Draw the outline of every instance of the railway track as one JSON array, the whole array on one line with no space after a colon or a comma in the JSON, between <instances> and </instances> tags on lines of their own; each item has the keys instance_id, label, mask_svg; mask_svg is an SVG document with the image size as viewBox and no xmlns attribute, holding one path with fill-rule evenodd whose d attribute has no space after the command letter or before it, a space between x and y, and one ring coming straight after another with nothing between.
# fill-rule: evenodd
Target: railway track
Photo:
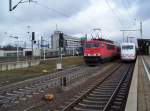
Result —
<instances>
[{"instance_id":1,"label":"railway track","mask_svg":"<svg viewBox=\"0 0 150 111\"><path fill-rule=\"evenodd\" d=\"M96 84L89 87L88 90L84 91L81 95L72 102L65 106L61 111L120 111L124 110L125 105L130 83L131 82L133 67L134 69L134 64L121 64L112 70L108 72L107 76L101 81L96 83Z\"/></svg>"},{"instance_id":2,"label":"railway track","mask_svg":"<svg viewBox=\"0 0 150 111\"><path fill-rule=\"evenodd\" d=\"M27 99L32 97L34 94L38 94L47 90L51 87L57 87L61 85L61 79L65 77L67 82L68 83L76 79L90 75L95 72L95 73L101 68L99 67L93 67L77 66L78 67L73 67L73 68L62 71L52 74L40 77L33 79L27 80L17 83L12 84L2 87L0 87L0 108L7 107L9 107L13 105L14 104L19 103L19 101L23 101ZM103 68L104 67L109 64L103 64Z\"/></svg>"}]
</instances>

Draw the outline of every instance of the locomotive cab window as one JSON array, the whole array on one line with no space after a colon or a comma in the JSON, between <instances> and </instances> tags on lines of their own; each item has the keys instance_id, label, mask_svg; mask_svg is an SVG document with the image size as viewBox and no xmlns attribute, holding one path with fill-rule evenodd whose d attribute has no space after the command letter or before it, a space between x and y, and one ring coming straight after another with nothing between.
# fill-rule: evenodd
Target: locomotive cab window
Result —
<instances>
[{"instance_id":1,"label":"locomotive cab window","mask_svg":"<svg viewBox=\"0 0 150 111\"><path fill-rule=\"evenodd\" d=\"M107 49L110 50L114 50L115 46L114 48L114 45L107 44Z\"/></svg>"},{"instance_id":2,"label":"locomotive cab window","mask_svg":"<svg viewBox=\"0 0 150 111\"><path fill-rule=\"evenodd\" d=\"M129 50L133 49L133 45L125 45L121 47L123 48L121 49L125 50Z\"/></svg>"},{"instance_id":3,"label":"locomotive cab window","mask_svg":"<svg viewBox=\"0 0 150 111\"><path fill-rule=\"evenodd\" d=\"M98 43L88 43L84 45L84 48L99 48L100 46L100 44Z\"/></svg>"}]
</instances>

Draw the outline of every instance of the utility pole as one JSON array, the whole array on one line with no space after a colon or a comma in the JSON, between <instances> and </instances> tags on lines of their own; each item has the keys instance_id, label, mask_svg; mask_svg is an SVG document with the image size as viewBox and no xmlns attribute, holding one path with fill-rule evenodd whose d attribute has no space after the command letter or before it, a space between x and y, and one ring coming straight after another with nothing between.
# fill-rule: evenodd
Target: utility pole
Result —
<instances>
[{"instance_id":1,"label":"utility pole","mask_svg":"<svg viewBox=\"0 0 150 111\"><path fill-rule=\"evenodd\" d=\"M142 40L142 20L140 23L140 28L141 38Z\"/></svg>"},{"instance_id":2,"label":"utility pole","mask_svg":"<svg viewBox=\"0 0 150 111\"><path fill-rule=\"evenodd\" d=\"M26 50L26 40L24 43L24 47Z\"/></svg>"},{"instance_id":3,"label":"utility pole","mask_svg":"<svg viewBox=\"0 0 150 111\"><path fill-rule=\"evenodd\" d=\"M43 55L43 46L42 48L43 42L43 37L41 35L41 59Z\"/></svg>"},{"instance_id":4,"label":"utility pole","mask_svg":"<svg viewBox=\"0 0 150 111\"><path fill-rule=\"evenodd\" d=\"M38 39L37 43L38 41L38 49L40 49L40 41Z\"/></svg>"},{"instance_id":5,"label":"utility pole","mask_svg":"<svg viewBox=\"0 0 150 111\"><path fill-rule=\"evenodd\" d=\"M33 57L33 40L31 40L32 46L32 59Z\"/></svg>"},{"instance_id":6,"label":"utility pole","mask_svg":"<svg viewBox=\"0 0 150 111\"><path fill-rule=\"evenodd\" d=\"M16 43L17 52L16 50L17 56L17 62L19 59L19 43L18 36L8 36L16 39L17 39L17 45Z\"/></svg>"},{"instance_id":7,"label":"utility pole","mask_svg":"<svg viewBox=\"0 0 150 111\"><path fill-rule=\"evenodd\" d=\"M45 41L41 35L41 49L43 53L42 56L43 54L43 60L46 60L45 52L46 48L45 50L46 44L45 46Z\"/></svg>"},{"instance_id":8,"label":"utility pole","mask_svg":"<svg viewBox=\"0 0 150 111\"><path fill-rule=\"evenodd\" d=\"M18 42L17 45L17 62L19 59L19 41L16 42ZM18 36L16 39L18 40Z\"/></svg>"},{"instance_id":9,"label":"utility pole","mask_svg":"<svg viewBox=\"0 0 150 111\"><path fill-rule=\"evenodd\" d=\"M43 41L43 37L41 35L41 48L42 50Z\"/></svg>"},{"instance_id":10,"label":"utility pole","mask_svg":"<svg viewBox=\"0 0 150 111\"><path fill-rule=\"evenodd\" d=\"M58 25L56 23L56 31L58 31Z\"/></svg>"},{"instance_id":11,"label":"utility pole","mask_svg":"<svg viewBox=\"0 0 150 111\"><path fill-rule=\"evenodd\" d=\"M123 43L125 41L124 32L125 31L121 31L123 32Z\"/></svg>"},{"instance_id":12,"label":"utility pole","mask_svg":"<svg viewBox=\"0 0 150 111\"><path fill-rule=\"evenodd\" d=\"M45 46L44 46L44 57L43 58L45 62ZM44 41L43 41L44 42ZM45 44L44 44L45 45Z\"/></svg>"}]
</instances>

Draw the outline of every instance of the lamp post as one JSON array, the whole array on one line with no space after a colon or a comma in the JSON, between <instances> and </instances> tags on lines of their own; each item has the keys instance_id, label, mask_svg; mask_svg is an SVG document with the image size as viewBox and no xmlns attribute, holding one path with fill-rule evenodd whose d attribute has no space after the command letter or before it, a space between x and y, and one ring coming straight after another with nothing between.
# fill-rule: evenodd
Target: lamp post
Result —
<instances>
[{"instance_id":1,"label":"lamp post","mask_svg":"<svg viewBox=\"0 0 150 111\"><path fill-rule=\"evenodd\" d=\"M43 59L45 62L46 58L46 46L48 49L48 44L45 43L49 41L43 39L43 37L41 37L41 46L43 50Z\"/></svg>"},{"instance_id":2,"label":"lamp post","mask_svg":"<svg viewBox=\"0 0 150 111\"><path fill-rule=\"evenodd\" d=\"M17 62L19 59L19 52L18 54L19 50L19 46L18 48L19 41L18 40L18 36L8 36L16 39L17 39L17 43L18 42L16 45L17 49L16 53L17 51Z\"/></svg>"}]
</instances>

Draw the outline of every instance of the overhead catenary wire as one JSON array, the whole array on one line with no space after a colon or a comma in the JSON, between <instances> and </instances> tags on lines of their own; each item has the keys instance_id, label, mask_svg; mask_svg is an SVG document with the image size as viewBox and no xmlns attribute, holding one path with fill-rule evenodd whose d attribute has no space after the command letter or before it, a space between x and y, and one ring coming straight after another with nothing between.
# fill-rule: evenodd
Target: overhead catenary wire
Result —
<instances>
[{"instance_id":1,"label":"overhead catenary wire","mask_svg":"<svg viewBox=\"0 0 150 111\"><path fill-rule=\"evenodd\" d=\"M111 6L107 0L105 0L105 2L109 8L113 13L114 15L117 19L121 26L124 27L124 26L120 18L116 12Z\"/></svg>"},{"instance_id":2,"label":"overhead catenary wire","mask_svg":"<svg viewBox=\"0 0 150 111\"><path fill-rule=\"evenodd\" d=\"M136 23L134 17L135 16L132 16L129 10L129 1L127 0L121 0L122 4L127 11L127 13L130 20L131 18L131 23L132 21L131 25L133 25L133 27ZM128 32L127 36L128 36L133 32ZM128 29L130 26L129 24ZM132 24L132 23L133 23L134 24Z\"/></svg>"},{"instance_id":3,"label":"overhead catenary wire","mask_svg":"<svg viewBox=\"0 0 150 111\"><path fill-rule=\"evenodd\" d=\"M124 10L125 8L130 22L130 19L132 21L131 15L130 15L128 7L125 2L124 0L121 0L122 6L123 4ZM127 35L128 36L132 33L130 32L128 32ZM127 30L130 26L130 23L127 27Z\"/></svg>"},{"instance_id":4,"label":"overhead catenary wire","mask_svg":"<svg viewBox=\"0 0 150 111\"><path fill-rule=\"evenodd\" d=\"M121 0L122 5L123 5L127 12L129 19L133 20L132 19L131 14L130 14L128 5L125 1L127 0Z\"/></svg>"},{"instance_id":5,"label":"overhead catenary wire","mask_svg":"<svg viewBox=\"0 0 150 111\"><path fill-rule=\"evenodd\" d=\"M65 17L70 17L68 15L64 13L53 8L51 8L45 5L38 2L36 2L34 3L42 7L55 12Z\"/></svg>"},{"instance_id":6,"label":"overhead catenary wire","mask_svg":"<svg viewBox=\"0 0 150 111\"><path fill-rule=\"evenodd\" d=\"M118 10L118 8L114 7L114 9L113 9L120 19L122 16L121 12ZM114 4L112 3L113 0L109 0L109 2L110 4ZM121 19L120 20L121 20Z\"/></svg>"},{"instance_id":7,"label":"overhead catenary wire","mask_svg":"<svg viewBox=\"0 0 150 111\"><path fill-rule=\"evenodd\" d=\"M129 20L130 18L133 23L133 25L137 24L135 22L135 18L131 13L129 10L130 6L129 1L127 0L122 0L122 5L123 3L124 7L127 11L129 18Z\"/></svg>"},{"instance_id":8,"label":"overhead catenary wire","mask_svg":"<svg viewBox=\"0 0 150 111\"><path fill-rule=\"evenodd\" d=\"M117 11L111 7L110 3L107 1L109 0L105 0L105 1L107 5L111 10L116 17L117 17L118 21L121 25L123 28L124 26L118 14L120 13L118 12L117 14ZM127 13L131 14L129 12ZM128 16L132 17L130 15ZM132 21L132 18L131 19ZM133 25L134 25L134 24L133 23ZM131 32L130 31L130 33L131 33ZM128 35L129 35L129 34L128 33Z\"/></svg>"},{"instance_id":9,"label":"overhead catenary wire","mask_svg":"<svg viewBox=\"0 0 150 111\"><path fill-rule=\"evenodd\" d=\"M130 6L130 2L127 0L125 0L128 6Z\"/></svg>"}]
</instances>

